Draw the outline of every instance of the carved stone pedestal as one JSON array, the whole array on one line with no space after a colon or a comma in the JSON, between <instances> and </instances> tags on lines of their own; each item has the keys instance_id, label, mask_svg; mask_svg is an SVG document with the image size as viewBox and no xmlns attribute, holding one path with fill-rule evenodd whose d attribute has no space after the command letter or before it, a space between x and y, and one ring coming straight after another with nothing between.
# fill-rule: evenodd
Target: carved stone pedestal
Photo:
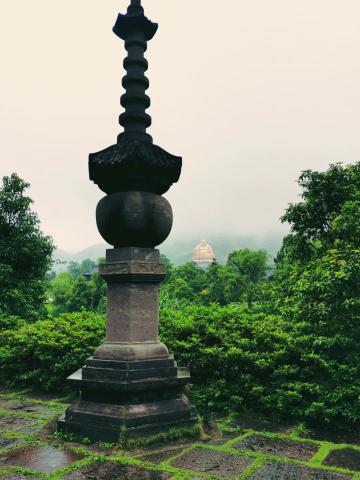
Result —
<instances>
[{"instance_id":1,"label":"carved stone pedestal","mask_svg":"<svg viewBox=\"0 0 360 480\"><path fill-rule=\"evenodd\" d=\"M101 268L101 274L108 284L108 313L106 342L95 351L94 356L88 359L84 367L67 379L80 392L80 396L74 400L58 423L58 430L65 432L87 437L94 441L116 442L120 439L152 434L176 427L188 427L195 424L196 416L184 393L184 388L190 377L187 371L178 368L173 356L169 354L166 346L158 341L158 294L159 284L164 277L164 268L159 259L159 251L151 248L120 248L107 251L107 261Z\"/></svg>"}]
</instances>

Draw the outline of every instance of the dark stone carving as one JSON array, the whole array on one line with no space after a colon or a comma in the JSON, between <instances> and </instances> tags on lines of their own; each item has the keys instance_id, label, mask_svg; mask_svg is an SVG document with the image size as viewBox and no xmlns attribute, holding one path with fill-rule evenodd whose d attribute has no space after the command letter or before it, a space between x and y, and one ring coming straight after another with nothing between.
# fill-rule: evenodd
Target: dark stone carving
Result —
<instances>
[{"instance_id":1,"label":"dark stone carving","mask_svg":"<svg viewBox=\"0 0 360 480\"><path fill-rule=\"evenodd\" d=\"M124 132L120 133L117 144L97 153L91 154L89 158L89 168L90 178L107 194L123 191L136 190L151 192L161 195L167 191L173 183L177 182L181 172L182 162L181 158L170 154L161 148L153 144L152 137L145 131L151 124L151 117L145 112L150 105L150 99L145 93L149 86L149 81L145 75L149 62L143 57L147 47L147 41L151 40L157 31L157 25L146 18L142 6L137 2L131 4L126 15L119 14L113 30L116 35L124 40L128 55L124 61L124 67L127 71L122 83L126 91L121 98L121 105L125 108L125 112L120 115L119 122L124 128Z\"/></svg>"},{"instance_id":2,"label":"dark stone carving","mask_svg":"<svg viewBox=\"0 0 360 480\"><path fill-rule=\"evenodd\" d=\"M110 244L116 247L154 247L162 243L168 236L172 227L173 218L171 206L167 200L161 196L146 192L136 191L120 192L109 195L103 198L99 203L97 207L96 216L98 229L103 238Z\"/></svg>"},{"instance_id":3,"label":"dark stone carving","mask_svg":"<svg viewBox=\"0 0 360 480\"><path fill-rule=\"evenodd\" d=\"M182 392L184 385L190 380L187 372L178 372L177 365L171 355L167 359L159 360L135 361L131 362L88 359L85 366L70 377L69 381L81 390L81 396L74 400L58 423L58 427L61 431L85 435L95 441L103 441L118 442L122 435L128 438L152 434L174 427L190 427L196 422L196 415L187 398Z\"/></svg>"},{"instance_id":4,"label":"dark stone carving","mask_svg":"<svg viewBox=\"0 0 360 480\"><path fill-rule=\"evenodd\" d=\"M106 341L99 346L83 368L71 375L68 380L80 393L57 424L60 431L88 437L95 441L117 441L121 438L153 434L176 427L192 427L196 422L196 415L183 391L190 378L188 372L180 370L167 348L158 338L159 285L165 276L165 270L160 261L160 253L153 248L162 243L171 231L173 218L171 206L162 195L180 178L182 159L153 144L152 137L145 131L151 124L151 118L146 112L151 100L146 94L149 82L145 75L148 65L144 55L148 42L156 33L158 26L146 18L140 0L131 0L127 15L119 15L114 28L115 34L124 40L128 55L123 64L127 72L123 80L125 91L120 103L125 109L119 120L125 131L118 136L117 144L89 156L89 176L107 195L98 204L96 214L98 230L104 239L115 248L107 251L105 264L101 266L100 273L107 283L107 310Z\"/></svg>"},{"instance_id":5,"label":"dark stone carving","mask_svg":"<svg viewBox=\"0 0 360 480\"><path fill-rule=\"evenodd\" d=\"M182 165L182 158L170 154L161 148L150 143L138 140L126 140L97 153L91 154L89 158L89 165L90 179L97 183L100 189L108 194L121 191L136 190L152 192L161 195L168 191L172 184L177 182L180 176Z\"/></svg>"}]
</instances>

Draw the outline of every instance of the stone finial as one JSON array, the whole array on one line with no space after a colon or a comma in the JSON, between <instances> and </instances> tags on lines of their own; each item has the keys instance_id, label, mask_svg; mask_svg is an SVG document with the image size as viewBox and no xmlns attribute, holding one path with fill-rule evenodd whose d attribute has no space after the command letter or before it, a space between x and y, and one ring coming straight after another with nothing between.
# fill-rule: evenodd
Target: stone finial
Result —
<instances>
[{"instance_id":1,"label":"stone finial","mask_svg":"<svg viewBox=\"0 0 360 480\"><path fill-rule=\"evenodd\" d=\"M150 97L145 93L149 86L149 81L144 74L148 68L148 63L144 56L147 46L147 42L153 38L159 25L152 22L146 17L140 0L131 0L126 15L119 14L113 30L118 37L125 41L125 47L129 54L124 61L124 67L127 72L122 81L125 93L121 98L121 104L125 110L119 117L119 123L124 127L124 131L119 134L116 145L111 146L104 150L90 155L89 160L89 171L90 177L105 193L110 194L127 191L137 191L150 192L161 195L168 191L172 184L178 181L181 172L182 158L171 154L153 143L152 137L146 131L151 124L151 117L146 112L150 104Z\"/></svg>"},{"instance_id":2,"label":"stone finial","mask_svg":"<svg viewBox=\"0 0 360 480\"><path fill-rule=\"evenodd\" d=\"M124 132L119 135L118 139L118 143L127 140L138 140L152 143L152 137L146 133L146 129L151 125L151 117L145 112L150 105L150 99L145 93L149 86L149 81L144 72L148 69L148 63L144 56L144 54L147 49L147 42L152 39L157 30L158 25L152 22L144 16L144 11L139 0L133 0L130 5L126 15L119 15L113 30L117 36L125 41L125 47L128 52L128 56L124 59L124 67L127 72L122 83L126 92L121 98L121 105L125 108L125 112L120 115L119 122L124 128Z\"/></svg>"},{"instance_id":3,"label":"stone finial","mask_svg":"<svg viewBox=\"0 0 360 480\"><path fill-rule=\"evenodd\" d=\"M129 7L128 8L128 13L131 14L143 13L144 11L143 7L141 5L141 0L131 0L131 3Z\"/></svg>"}]
</instances>

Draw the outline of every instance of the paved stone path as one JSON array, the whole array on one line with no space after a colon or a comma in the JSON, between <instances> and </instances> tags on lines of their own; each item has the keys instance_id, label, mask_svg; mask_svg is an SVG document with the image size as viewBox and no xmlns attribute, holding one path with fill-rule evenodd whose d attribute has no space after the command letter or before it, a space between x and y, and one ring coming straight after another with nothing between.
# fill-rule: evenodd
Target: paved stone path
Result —
<instances>
[{"instance_id":1,"label":"paved stone path","mask_svg":"<svg viewBox=\"0 0 360 480\"><path fill-rule=\"evenodd\" d=\"M322 440L314 441L299 438L289 429L280 434L252 427L243 422L238 423L234 428L224 427L218 437L193 443L189 440L150 448L125 451L121 446L101 443L93 445L87 443L85 438L80 443L54 435L56 420L66 407L66 403L60 400L43 397L36 398L30 394L0 391L0 480L153 480L199 480L204 479L269 480L360 480L360 446L329 442Z\"/></svg>"}]
</instances>

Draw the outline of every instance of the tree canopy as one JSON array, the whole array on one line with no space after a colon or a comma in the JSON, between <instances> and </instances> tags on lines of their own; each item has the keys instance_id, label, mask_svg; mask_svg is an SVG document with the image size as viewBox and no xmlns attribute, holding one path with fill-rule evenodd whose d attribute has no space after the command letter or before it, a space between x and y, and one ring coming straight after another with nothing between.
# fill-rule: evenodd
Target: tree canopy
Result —
<instances>
[{"instance_id":1,"label":"tree canopy","mask_svg":"<svg viewBox=\"0 0 360 480\"><path fill-rule=\"evenodd\" d=\"M18 316L29 321L33 321L44 314L44 307L47 285L46 274L51 265L51 258L54 247L52 239L41 232L37 215L31 210L32 200L24 194L30 185L13 173L10 177L4 176L0 190L0 313Z\"/></svg>"}]
</instances>

